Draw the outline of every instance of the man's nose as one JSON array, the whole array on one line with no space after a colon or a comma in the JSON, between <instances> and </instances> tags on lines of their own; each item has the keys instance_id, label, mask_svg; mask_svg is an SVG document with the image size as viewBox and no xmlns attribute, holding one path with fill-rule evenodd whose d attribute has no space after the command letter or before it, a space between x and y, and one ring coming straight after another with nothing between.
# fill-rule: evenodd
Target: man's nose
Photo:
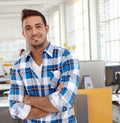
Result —
<instances>
[{"instance_id":1,"label":"man's nose","mask_svg":"<svg viewBox=\"0 0 120 123\"><path fill-rule=\"evenodd\" d=\"M32 34L37 34L37 29L36 28L32 28Z\"/></svg>"}]
</instances>

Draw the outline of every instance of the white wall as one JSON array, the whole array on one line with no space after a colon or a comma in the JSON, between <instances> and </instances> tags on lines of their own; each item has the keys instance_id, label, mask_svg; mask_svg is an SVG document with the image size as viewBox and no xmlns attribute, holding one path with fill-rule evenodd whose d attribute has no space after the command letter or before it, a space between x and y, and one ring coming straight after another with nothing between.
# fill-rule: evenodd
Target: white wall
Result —
<instances>
[{"instance_id":1,"label":"white wall","mask_svg":"<svg viewBox=\"0 0 120 123\"><path fill-rule=\"evenodd\" d=\"M12 17L8 18L10 17L6 17L4 18L0 18L0 41L5 40L13 39L20 38L22 37L21 30L21 22L20 17Z\"/></svg>"}]
</instances>

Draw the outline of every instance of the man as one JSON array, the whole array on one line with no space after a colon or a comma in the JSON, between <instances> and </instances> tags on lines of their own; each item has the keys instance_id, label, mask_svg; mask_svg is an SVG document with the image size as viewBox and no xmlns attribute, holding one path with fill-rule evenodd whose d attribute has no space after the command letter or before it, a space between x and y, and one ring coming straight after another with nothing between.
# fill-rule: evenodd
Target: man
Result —
<instances>
[{"instance_id":1,"label":"man","mask_svg":"<svg viewBox=\"0 0 120 123\"><path fill-rule=\"evenodd\" d=\"M22 33L30 47L30 51L23 56L15 63L13 68L11 71L11 84L9 98L10 105L9 109L11 114L13 118L19 118L23 120L27 123L76 123L76 120L74 112L74 101L77 89L78 89L79 77L80 68L78 60L74 59L68 50L53 45L49 43L47 39L47 35L49 30L49 26L47 25L46 20L43 14L38 11L34 10L24 9L22 12Z\"/></svg>"},{"instance_id":2,"label":"man","mask_svg":"<svg viewBox=\"0 0 120 123\"><path fill-rule=\"evenodd\" d=\"M24 50L26 49L21 49L20 52L19 56L20 54L20 56L24 55L26 51Z\"/></svg>"}]
</instances>

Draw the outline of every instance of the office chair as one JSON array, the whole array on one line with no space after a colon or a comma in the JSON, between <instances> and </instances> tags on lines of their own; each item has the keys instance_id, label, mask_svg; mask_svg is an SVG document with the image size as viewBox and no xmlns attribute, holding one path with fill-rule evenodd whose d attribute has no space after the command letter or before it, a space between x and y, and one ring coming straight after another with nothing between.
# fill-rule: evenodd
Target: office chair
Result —
<instances>
[{"instance_id":1,"label":"office chair","mask_svg":"<svg viewBox=\"0 0 120 123\"><path fill-rule=\"evenodd\" d=\"M2 68L4 75L4 77L9 78L10 76L9 77L10 73L10 69L12 68L13 64L9 63L4 63L3 65L2 63ZM10 81L6 81L5 83L8 84L10 84Z\"/></svg>"},{"instance_id":2,"label":"office chair","mask_svg":"<svg viewBox=\"0 0 120 123\"><path fill-rule=\"evenodd\" d=\"M3 65L2 63L2 67L4 74L5 75L9 75L10 73L10 69L12 68L13 64L9 63L4 63Z\"/></svg>"}]
</instances>

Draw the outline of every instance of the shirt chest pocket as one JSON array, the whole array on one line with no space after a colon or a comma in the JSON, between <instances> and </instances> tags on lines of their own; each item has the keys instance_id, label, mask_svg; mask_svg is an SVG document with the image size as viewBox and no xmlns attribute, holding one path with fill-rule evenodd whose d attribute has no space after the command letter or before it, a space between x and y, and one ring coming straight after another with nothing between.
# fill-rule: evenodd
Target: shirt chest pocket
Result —
<instances>
[{"instance_id":1,"label":"shirt chest pocket","mask_svg":"<svg viewBox=\"0 0 120 123\"><path fill-rule=\"evenodd\" d=\"M49 78L50 76L50 88L55 89L57 88L60 83L60 75L61 77L60 72L59 70L54 70L56 71L50 71L49 76L50 74Z\"/></svg>"}]
</instances>

